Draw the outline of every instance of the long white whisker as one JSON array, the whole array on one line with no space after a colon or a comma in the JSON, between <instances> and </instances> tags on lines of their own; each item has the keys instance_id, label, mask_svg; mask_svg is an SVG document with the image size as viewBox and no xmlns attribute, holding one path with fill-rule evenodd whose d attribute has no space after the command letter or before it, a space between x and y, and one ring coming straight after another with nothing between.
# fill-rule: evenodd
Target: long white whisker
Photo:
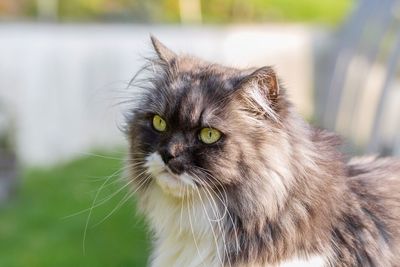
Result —
<instances>
[{"instance_id":1,"label":"long white whisker","mask_svg":"<svg viewBox=\"0 0 400 267\"><path fill-rule=\"evenodd\" d=\"M149 179L150 179L151 175L149 175L143 179L138 186L134 191L130 193L128 192L112 211L104 218L99 222L94 225L93 227L95 227L99 225L105 221L110 217L122 206L141 188L144 184L146 184Z\"/></svg>"},{"instance_id":2,"label":"long white whisker","mask_svg":"<svg viewBox=\"0 0 400 267\"><path fill-rule=\"evenodd\" d=\"M200 199L200 201L203 207L204 211L209 223L214 239L215 245L216 245L217 255L219 260L221 264L222 266L223 264L223 260L219 250L218 243L218 239L213 225L208 214L208 212L205 206L200 193L199 189L196 186L195 188Z\"/></svg>"},{"instance_id":3,"label":"long white whisker","mask_svg":"<svg viewBox=\"0 0 400 267\"><path fill-rule=\"evenodd\" d=\"M200 191L196 186L196 190L202 204L209 223L213 234L216 247L217 251L217 255L222 265L224 264L223 261L218 245L218 239L217 239L215 231L210 218L207 211L200 193ZM222 242L224 246L224 250L226 254L228 254L228 250L226 244L225 236L222 225L220 219L217 223L219 231L222 237ZM211 209L213 212L215 216L219 216L219 210L217 205L214 201L215 205L215 211L211 204ZM201 180L199 176L194 176ZM206 197L210 200L209 198L206 192ZM229 265L230 266L231 266L230 261L228 261Z\"/></svg>"},{"instance_id":4,"label":"long white whisker","mask_svg":"<svg viewBox=\"0 0 400 267\"><path fill-rule=\"evenodd\" d=\"M102 205L111 199L118 194L133 182L141 175L146 172L144 171L134 178L129 180L127 183L115 192L113 193L109 196L101 200L99 201L101 202L96 203L97 201L98 195L110 178L111 178L117 174L115 174L111 175L103 184L99 189L98 194L96 194L96 196L93 202L91 207L80 211L70 215L63 217L63 219L65 219L82 214Z\"/></svg>"},{"instance_id":5,"label":"long white whisker","mask_svg":"<svg viewBox=\"0 0 400 267\"><path fill-rule=\"evenodd\" d=\"M215 193L215 191L204 181L198 176L193 173L191 174L196 177L198 179L197 182L200 183L207 192L206 193L210 196L213 203L216 208L217 206L217 204L213 196L210 191L211 190ZM224 205L224 212L223 216L219 216L219 218L218 219L217 217L210 220L214 221L219 221L223 220L226 215L226 213L227 207ZM216 193L215 196L216 194L218 199L219 198L222 203L223 204L224 204L223 202ZM214 215L216 215L215 212Z\"/></svg>"},{"instance_id":6,"label":"long white whisker","mask_svg":"<svg viewBox=\"0 0 400 267\"><path fill-rule=\"evenodd\" d=\"M237 229L232 216L231 213L230 213L226 203L221 199L220 199L224 206L225 206L226 210L234 231L236 244L236 255L238 255L240 250L239 240L238 235ZM219 191L220 191L217 186L216 187L213 181L218 181L216 182L220 185L221 191L222 189L225 197L225 201L227 201L227 193L222 183L216 179L212 180L211 181L217 189ZM210 187L213 191L215 190ZM217 194L217 198L218 196L220 194Z\"/></svg>"},{"instance_id":7,"label":"long white whisker","mask_svg":"<svg viewBox=\"0 0 400 267\"><path fill-rule=\"evenodd\" d=\"M214 189L210 186L204 181L211 190L215 192L215 194L224 206L226 210L234 231L236 244L236 254L238 255L240 250L240 246L239 241L237 229L232 216L227 206L226 202L228 198L227 193L225 189L223 184L205 169L200 167L195 167L202 171L212 179L208 179L219 192L221 192L220 191L219 187L215 184L215 182L219 184L222 190L225 197L225 201L221 199L220 194L217 194Z\"/></svg>"},{"instance_id":8,"label":"long white whisker","mask_svg":"<svg viewBox=\"0 0 400 267\"><path fill-rule=\"evenodd\" d=\"M193 226L191 215L190 209L189 206L190 202L189 197L188 186L185 186L187 195L188 195L187 206L187 210L189 218L189 221L191 229L192 234L196 248L198 254L201 260L203 267L204 265L204 261L201 259L203 258L200 252L200 250L197 243L194 231Z\"/></svg>"},{"instance_id":9,"label":"long white whisker","mask_svg":"<svg viewBox=\"0 0 400 267\"><path fill-rule=\"evenodd\" d=\"M80 152L79 154L86 156L91 156L105 159L118 160L120 160L118 161L125 159L122 157L120 158L108 156L94 153L86 152Z\"/></svg>"},{"instance_id":10,"label":"long white whisker","mask_svg":"<svg viewBox=\"0 0 400 267\"><path fill-rule=\"evenodd\" d=\"M97 192L93 201L90 210L89 208L89 213L87 218L86 221L84 231L82 245L84 255L85 253L85 244L87 232L88 225L90 220L93 209L99 195L105 185L113 176L114 175L120 171L120 170L115 172L106 179L100 187Z\"/></svg>"},{"instance_id":11,"label":"long white whisker","mask_svg":"<svg viewBox=\"0 0 400 267\"><path fill-rule=\"evenodd\" d=\"M183 212L183 205L185 198L185 192L183 192L183 197L181 201L181 205L180 218L180 227L179 234L183 233L182 232L182 228ZM180 195L182 195L183 187L184 186L181 186L180 191Z\"/></svg>"}]
</instances>

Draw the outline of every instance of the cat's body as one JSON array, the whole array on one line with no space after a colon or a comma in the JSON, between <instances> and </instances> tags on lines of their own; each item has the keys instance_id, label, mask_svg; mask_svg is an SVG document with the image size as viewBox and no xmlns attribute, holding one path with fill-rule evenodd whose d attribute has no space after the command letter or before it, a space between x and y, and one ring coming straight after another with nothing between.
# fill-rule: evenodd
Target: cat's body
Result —
<instances>
[{"instance_id":1,"label":"cat's body","mask_svg":"<svg viewBox=\"0 0 400 267\"><path fill-rule=\"evenodd\" d=\"M129 119L128 133L131 143L131 173L136 185L140 207L148 219L154 234L154 249L151 261L151 267L206 267L329 266L400 266L400 161L392 159L360 158L348 162L337 149L339 142L335 135L311 127L294 112L272 69L267 67L256 70L239 70L208 63L186 56L177 56L154 39L152 40L160 59L151 62L152 75ZM216 133L216 141L210 143L200 135L204 129L218 129L217 133L209 131L210 137ZM164 118L159 125L153 126L158 115Z\"/></svg>"}]
</instances>

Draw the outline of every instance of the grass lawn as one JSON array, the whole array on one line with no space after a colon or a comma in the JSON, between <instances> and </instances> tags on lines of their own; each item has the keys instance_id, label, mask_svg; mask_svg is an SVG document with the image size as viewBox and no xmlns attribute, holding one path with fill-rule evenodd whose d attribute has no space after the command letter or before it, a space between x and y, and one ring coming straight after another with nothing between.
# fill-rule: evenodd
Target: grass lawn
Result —
<instances>
[{"instance_id":1,"label":"grass lawn","mask_svg":"<svg viewBox=\"0 0 400 267\"><path fill-rule=\"evenodd\" d=\"M113 158L105 158L94 156L89 156L74 161L68 164L45 170L26 170L21 174L19 190L14 198L8 203L0 205L0 266L9 267L64 267L85 267L146 266L149 249L149 245L143 221L135 215L134 201L129 201L105 221L101 222L118 204L128 191L124 190L113 198L93 210L87 233L84 253L83 244L84 232L88 211L65 219L65 217L90 207L97 191L108 176L123 167L121 160ZM110 179L108 185L98 197L98 202L116 192L122 185L117 176ZM120 157L114 153L111 157Z\"/></svg>"}]
</instances>

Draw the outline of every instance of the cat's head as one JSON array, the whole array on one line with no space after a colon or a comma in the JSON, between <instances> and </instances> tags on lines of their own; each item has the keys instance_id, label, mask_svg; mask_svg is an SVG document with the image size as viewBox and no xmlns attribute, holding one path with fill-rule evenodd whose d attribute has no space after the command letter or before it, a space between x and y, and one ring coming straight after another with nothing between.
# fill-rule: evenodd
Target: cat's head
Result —
<instances>
[{"instance_id":1,"label":"cat's head","mask_svg":"<svg viewBox=\"0 0 400 267\"><path fill-rule=\"evenodd\" d=\"M152 42L158 58L150 60L146 69L148 75L143 81L139 81L140 93L139 100L128 120L128 134L131 145L130 158L138 184L144 188L150 186L160 186L166 194L180 197L185 192L206 187L236 186L245 183L251 183L250 179L257 179L268 165L280 159L280 152L286 151L284 123L289 107L274 70L270 67L242 70L209 63L189 56L175 54L152 36ZM267 151L268 155L263 155Z\"/></svg>"}]
</instances>

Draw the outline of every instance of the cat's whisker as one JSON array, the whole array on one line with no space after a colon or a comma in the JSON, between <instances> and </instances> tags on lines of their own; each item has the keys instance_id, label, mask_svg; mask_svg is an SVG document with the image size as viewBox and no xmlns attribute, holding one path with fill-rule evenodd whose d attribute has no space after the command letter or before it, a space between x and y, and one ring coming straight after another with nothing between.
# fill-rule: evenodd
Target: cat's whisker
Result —
<instances>
[{"instance_id":1,"label":"cat's whisker","mask_svg":"<svg viewBox=\"0 0 400 267\"><path fill-rule=\"evenodd\" d=\"M123 155L122 157L113 157L105 155L98 154L91 152L79 152L79 154L87 156L92 156L106 159L125 160L127 155L137 155L142 156L146 154L143 152L135 151L137 152L121 151L113 150L115 151L109 151L113 154L118 154L116 153Z\"/></svg>"},{"instance_id":2,"label":"cat's whisker","mask_svg":"<svg viewBox=\"0 0 400 267\"><path fill-rule=\"evenodd\" d=\"M96 194L91 207L87 210L85 211L89 211L89 212L85 225L84 233L83 238L83 251L85 254L85 244L87 233L87 231L91 216L94 208L95 208L103 204L112 198L132 183L135 179L147 171L144 171L138 175L134 178L132 179L123 186L109 197L100 203L96 203L98 197L100 193L106 184L113 176L111 175L100 187ZM119 170L113 174L123 171L123 167L122 170Z\"/></svg>"},{"instance_id":3,"label":"cat's whisker","mask_svg":"<svg viewBox=\"0 0 400 267\"><path fill-rule=\"evenodd\" d=\"M219 194L216 194L219 199L224 206L227 213L230 221L232 225L235 236L236 254L238 255L240 251L240 247L238 233L235 222L234 221L232 216L226 203L227 201L227 193L224 186L223 185L218 179L213 179L215 180L210 180L214 185L217 190L220 191L220 188L222 189L225 196L225 202L223 199L219 198ZM220 187L215 186L214 181L218 181L216 182L220 184ZM215 190L211 187L209 188L215 192Z\"/></svg>"},{"instance_id":4,"label":"cat's whisker","mask_svg":"<svg viewBox=\"0 0 400 267\"><path fill-rule=\"evenodd\" d=\"M221 262L221 264L223 264L221 255L220 254L218 247L218 240L214 231L213 227L212 222L204 205L199 189L196 186L196 189L205 212L211 227L211 229L213 233L216 245L217 252ZM221 220L216 220L217 224L221 237L222 235L222 240L224 252L227 256L228 252L228 251L226 243L225 235L223 227L221 225ZM211 208L215 216L220 216L219 211L219 209L211 194L210 196L212 200L215 204L215 210L210 202L210 198L207 196L207 192L206 194L206 198L207 197L211 205ZM228 256L228 261L230 267L231 265L230 260ZM201 178L196 175L194 176L201 180Z\"/></svg>"},{"instance_id":5,"label":"cat's whisker","mask_svg":"<svg viewBox=\"0 0 400 267\"><path fill-rule=\"evenodd\" d=\"M82 245L84 255L85 253L85 244L87 232L88 227L94 206L101 191L108 181L112 178L114 174L119 172L121 170L119 170L108 177L100 187L96 194L91 206L89 210L89 212L88 216L86 220L84 231Z\"/></svg>"},{"instance_id":6,"label":"cat's whisker","mask_svg":"<svg viewBox=\"0 0 400 267\"><path fill-rule=\"evenodd\" d=\"M180 227L179 234L183 233L182 232L182 228L183 212L183 204L185 200L185 192L183 192L183 186L181 186L180 189L180 195L182 195L183 194L181 202L180 218Z\"/></svg>"},{"instance_id":7,"label":"cat's whisker","mask_svg":"<svg viewBox=\"0 0 400 267\"><path fill-rule=\"evenodd\" d=\"M115 180L111 182L110 182L103 187L103 191L106 187L107 188L121 182L122 179L117 179ZM88 192L92 194L96 192L97 192L98 189L94 189ZM102 179L98 179L95 181L93 182L99 182L104 181L104 178L100 178Z\"/></svg>"},{"instance_id":8,"label":"cat's whisker","mask_svg":"<svg viewBox=\"0 0 400 267\"><path fill-rule=\"evenodd\" d=\"M134 162L136 163L131 164L133 163L126 165L126 167L131 169L134 168L139 167L137 166L142 166L146 163L142 162Z\"/></svg>"},{"instance_id":9,"label":"cat's whisker","mask_svg":"<svg viewBox=\"0 0 400 267\"><path fill-rule=\"evenodd\" d=\"M223 204L226 200L227 202L227 193L223 184L207 170L203 168L199 167L194 167L200 170L207 176L210 178L209 180L220 193L221 193L220 190L223 190L223 196L225 197L225 201L222 199L220 199ZM204 180L205 185L207 186L211 189L216 193L214 189ZM220 185L218 187L214 182L216 182ZM215 194L219 197L220 197L220 194Z\"/></svg>"},{"instance_id":10,"label":"cat's whisker","mask_svg":"<svg viewBox=\"0 0 400 267\"><path fill-rule=\"evenodd\" d=\"M208 267L206 266L205 266L203 261L202 258L203 258L201 253L197 242L196 237L193 226L191 214L190 207L191 206L194 206L190 204L189 190L188 186L185 186L188 199L186 203L187 205L187 211L188 213L190 226L192 234L194 241L194 242L198 255L200 258L203 266ZM193 211L193 207L192 208Z\"/></svg>"},{"instance_id":11,"label":"cat's whisker","mask_svg":"<svg viewBox=\"0 0 400 267\"><path fill-rule=\"evenodd\" d=\"M208 180L214 185L215 189L219 191L222 190L225 197L225 202L221 197L219 193L215 192L214 188L209 185L208 184L208 183L204 181L206 185L210 190L214 191L217 197L221 202L225 209L227 213L233 228L235 236L236 249L236 253L238 256L240 249L239 240L236 225L233 220L233 218L226 204L227 198L227 193L223 184L210 173L209 172L209 171L205 169L200 167L195 167L202 171L212 179ZM216 186L215 182L219 184L221 186ZM199 178L201 177L196 176Z\"/></svg>"},{"instance_id":12,"label":"cat's whisker","mask_svg":"<svg viewBox=\"0 0 400 267\"><path fill-rule=\"evenodd\" d=\"M124 168L121 168L113 173L107 177L104 178L104 182L103 183L100 187L100 188L96 190L96 195L97 197L99 193L100 195L101 190L105 187L109 180L119 174L123 169ZM66 219L83 213L90 210L93 206L93 204L91 207L82 211L77 212L73 214L64 217L61 219Z\"/></svg>"},{"instance_id":13,"label":"cat's whisker","mask_svg":"<svg viewBox=\"0 0 400 267\"><path fill-rule=\"evenodd\" d=\"M203 189L207 190L210 195L212 201L216 208L217 208L217 204L214 198L208 189L208 184L200 178L200 177L193 173L190 174L195 178L195 181L199 183L199 184L203 186ZM223 220L224 215L223 217L211 219L213 221L219 221ZM215 216L215 213L214 214Z\"/></svg>"},{"instance_id":14,"label":"cat's whisker","mask_svg":"<svg viewBox=\"0 0 400 267\"><path fill-rule=\"evenodd\" d=\"M218 239L216 234L214 228L212 221L209 216L202 199L199 189L196 186L196 189L200 199L200 201L204 209L204 211L206 215L210 225L211 230L213 235L216 248L217 252L217 255L219 259L221 264L223 264L222 256L220 255L220 251L218 245ZM219 222L217 222L218 228L220 232L220 233L222 237L224 233L223 232L221 226ZM211 208L215 216L218 216L215 214L219 213L211 206ZM226 254L226 252L225 245L224 246L224 250ZM207 197L209 201L211 200ZM216 209L218 210L217 206Z\"/></svg>"},{"instance_id":15,"label":"cat's whisker","mask_svg":"<svg viewBox=\"0 0 400 267\"><path fill-rule=\"evenodd\" d=\"M107 179L106 180L100 187L98 191L98 194L96 194L94 203L95 204L90 207L86 209L82 210L70 215L63 217L63 219L65 219L79 215L87 212L102 205L111 199L123 190L133 182L141 175L145 173L145 171L144 171L137 176L133 178L130 178L128 182L123 186L115 192L110 195L111 196L106 197L98 202L97 203L97 199L99 195L101 190L105 188L105 184L109 181L109 179L116 175L114 174ZM117 171L120 172L122 172L122 170Z\"/></svg>"},{"instance_id":16,"label":"cat's whisker","mask_svg":"<svg viewBox=\"0 0 400 267\"><path fill-rule=\"evenodd\" d=\"M112 157L108 156L94 153L86 152L80 152L79 154L86 156L90 156L102 158L107 159L116 160L120 160L118 161L125 159L121 157L122 158Z\"/></svg>"},{"instance_id":17,"label":"cat's whisker","mask_svg":"<svg viewBox=\"0 0 400 267\"><path fill-rule=\"evenodd\" d=\"M225 197L225 200L221 199L220 199L222 203L224 203L226 202L228 198L226 190L223 184L207 170L203 168L198 168L201 170L205 173L205 175L209 177L210 178L212 178L208 180L212 183L216 190L221 193L220 189L221 190L222 190L223 195L219 194L215 194L219 197ZM207 183L206 183L209 187L211 189L216 193L214 189ZM214 184L217 183L219 184Z\"/></svg>"},{"instance_id":18,"label":"cat's whisker","mask_svg":"<svg viewBox=\"0 0 400 267\"><path fill-rule=\"evenodd\" d=\"M105 221L110 217L121 207L133 196L134 196L139 189L145 184L148 182L151 176L152 175L149 175L144 178L143 179L138 186L133 192L127 192L125 195L111 212L99 222L92 226L93 227L95 227L99 225Z\"/></svg>"},{"instance_id":19,"label":"cat's whisker","mask_svg":"<svg viewBox=\"0 0 400 267\"><path fill-rule=\"evenodd\" d=\"M129 153L129 151L125 151L125 149L118 148L116 149L107 149L107 152L112 154L127 155L125 154ZM88 153L86 152L79 152L82 153Z\"/></svg>"},{"instance_id":20,"label":"cat's whisker","mask_svg":"<svg viewBox=\"0 0 400 267\"><path fill-rule=\"evenodd\" d=\"M217 197L221 202L221 203L224 207L224 213L221 215L218 208L218 215L213 219L212 220L216 222L221 222L226 217L227 213L227 208L224 204L222 200L217 196ZM205 184L203 188L208 195L211 199L215 207L217 207L217 203L216 203L214 195L210 190L212 190L213 189L206 184ZM214 191L213 191L214 193L216 192Z\"/></svg>"},{"instance_id":21,"label":"cat's whisker","mask_svg":"<svg viewBox=\"0 0 400 267\"><path fill-rule=\"evenodd\" d=\"M92 183L104 182L105 178L106 180L108 176L104 177L105 176L88 176L84 178L83 177L83 181L87 182ZM92 191L97 191L97 189L96 189Z\"/></svg>"},{"instance_id":22,"label":"cat's whisker","mask_svg":"<svg viewBox=\"0 0 400 267\"><path fill-rule=\"evenodd\" d=\"M219 209L216 206L216 212L215 216L219 216L219 219L217 220L216 221L218 225L220 232L220 233L222 237L222 241L224 249L225 255L228 255L228 249L226 243L226 234L224 229L222 226L222 221L226 215L227 208L224 209L224 215L221 216ZM206 190L206 195L207 197L207 192L211 198L213 198L211 193L209 192L211 191ZM229 266L231 266L230 257L227 257Z\"/></svg>"},{"instance_id":23,"label":"cat's whisker","mask_svg":"<svg viewBox=\"0 0 400 267\"><path fill-rule=\"evenodd\" d=\"M215 193L214 194L219 200L223 206L224 208L224 213L221 219L222 220L226 215L228 211L228 208L226 204L227 198L227 196L225 194L225 200L223 197L224 195L222 195L220 189L217 188L217 191L211 186L206 182L205 185L205 189L208 191L211 196L211 192ZM225 189L222 186L221 188L223 191L223 193L226 194L226 193Z\"/></svg>"}]
</instances>

